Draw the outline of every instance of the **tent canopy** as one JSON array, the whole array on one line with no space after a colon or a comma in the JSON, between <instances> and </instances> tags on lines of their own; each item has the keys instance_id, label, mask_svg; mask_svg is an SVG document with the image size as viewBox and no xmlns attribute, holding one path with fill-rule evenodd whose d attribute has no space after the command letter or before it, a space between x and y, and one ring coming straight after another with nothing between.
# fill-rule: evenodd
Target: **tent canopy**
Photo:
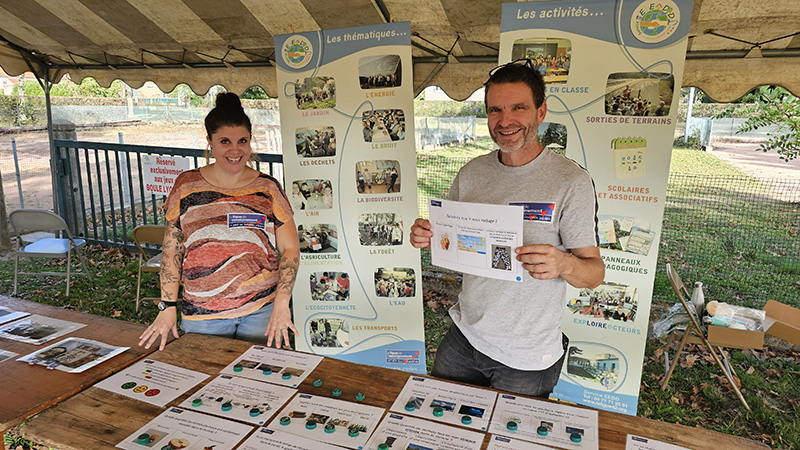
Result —
<instances>
[{"instance_id":1,"label":"tent canopy","mask_svg":"<svg viewBox=\"0 0 800 450\"><path fill-rule=\"evenodd\" d=\"M67 73L76 81L91 75L106 87L117 78L136 88L151 80L164 91L171 91L178 83L187 83L196 93L205 93L212 85L219 84L236 93L259 84L270 96L277 96L273 35L401 21L411 22L415 93L430 85L438 85L454 99L464 99L482 84L497 61L500 35L501 0L69 0L0 0L0 65L9 74L16 75L34 68L38 77L58 78ZM714 100L731 102L759 85L780 85L799 95L800 89L800 8L792 1L760 0L694 0L683 85L698 87Z\"/></svg>"}]
</instances>

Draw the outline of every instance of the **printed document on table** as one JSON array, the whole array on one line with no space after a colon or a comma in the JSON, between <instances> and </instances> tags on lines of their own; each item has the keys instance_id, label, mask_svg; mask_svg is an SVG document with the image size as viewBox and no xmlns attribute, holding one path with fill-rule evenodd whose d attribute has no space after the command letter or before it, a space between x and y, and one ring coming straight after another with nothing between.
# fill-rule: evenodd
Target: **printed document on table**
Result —
<instances>
[{"instance_id":1,"label":"printed document on table","mask_svg":"<svg viewBox=\"0 0 800 450\"><path fill-rule=\"evenodd\" d=\"M266 449L289 450L341 450L341 447L293 434L267 428L260 428L247 439L241 445L237 450L261 450Z\"/></svg>"},{"instance_id":2,"label":"printed document on table","mask_svg":"<svg viewBox=\"0 0 800 450\"><path fill-rule=\"evenodd\" d=\"M522 282L523 270L522 265L515 257L515 249L522 245L524 207L520 205L500 205L460 202L436 199L429 199L429 217L434 235L431 239L431 255L433 264L445 268L475 275L509 281Z\"/></svg>"},{"instance_id":3,"label":"printed document on table","mask_svg":"<svg viewBox=\"0 0 800 450\"><path fill-rule=\"evenodd\" d=\"M203 414L172 407L149 422L118 444L115 447L125 450L165 449L210 450L231 450L253 430L252 426Z\"/></svg>"},{"instance_id":4,"label":"printed document on table","mask_svg":"<svg viewBox=\"0 0 800 450\"><path fill-rule=\"evenodd\" d=\"M688 450L687 448L651 439L629 434L627 435L626 450Z\"/></svg>"},{"instance_id":5,"label":"printed document on table","mask_svg":"<svg viewBox=\"0 0 800 450\"><path fill-rule=\"evenodd\" d=\"M95 384L96 387L161 407L165 406L170 402L211 376L209 375L162 362L147 359L138 362L118 373Z\"/></svg>"},{"instance_id":6,"label":"printed document on table","mask_svg":"<svg viewBox=\"0 0 800 450\"><path fill-rule=\"evenodd\" d=\"M484 437L483 433L466 430L425 420L393 413L388 413L366 445L366 449L379 449L381 444L385 444L387 448L421 450L426 449L449 450L480 450Z\"/></svg>"}]
</instances>

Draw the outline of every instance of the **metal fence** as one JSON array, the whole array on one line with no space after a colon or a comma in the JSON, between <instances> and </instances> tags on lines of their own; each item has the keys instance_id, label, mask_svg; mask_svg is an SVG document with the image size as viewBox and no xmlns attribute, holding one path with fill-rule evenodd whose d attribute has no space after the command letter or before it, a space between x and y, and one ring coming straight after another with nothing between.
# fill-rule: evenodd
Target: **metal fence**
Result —
<instances>
[{"instance_id":1,"label":"metal fence","mask_svg":"<svg viewBox=\"0 0 800 450\"><path fill-rule=\"evenodd\" d=\"M142 162L142 155L162 155L187 157L193 169L205 164L203 150L64 140L55 140L58 158L56 166L59 210L75 234L85 237L89 242L107 245L119 245L132 248L132 231L137 225L163 223L163 213L160 207L166 199L165 195L148 194L145 190ZM259 162L256 168L283 180L282 155L258 154Z\"/></svg>"},{"instance_id":2,"label":"metal fence","mask_svg":"<svg viewBox=\"0 0 800 450\"><path fill-rule=\"evenodd\" d=\"M417 149L430 149L458 143L468 140L475 139L476 131L476 116L463 116L461 117L415 117L415 140Z\"/></svg>"}]
</instances>

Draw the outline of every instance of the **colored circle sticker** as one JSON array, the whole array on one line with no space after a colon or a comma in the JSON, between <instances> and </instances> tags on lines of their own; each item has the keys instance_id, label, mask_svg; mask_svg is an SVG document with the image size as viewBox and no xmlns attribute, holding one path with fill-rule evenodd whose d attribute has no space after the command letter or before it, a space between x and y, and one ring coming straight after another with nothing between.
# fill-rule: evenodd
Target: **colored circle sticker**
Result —
<instances>
[{"instance_id":1,"label":"colored circle sticker","mask_svg":"<svg viewBox=\"0 0 800 450\"><path fill-rule=\"evenodd\" d=\"M131 389L137 385L135 382L127 382L121 385L122 390L123 389Z\"/></svg>"},{"instance_id":2,"label":"colored circle sticker","mask_svg":"<svg viewBox=\"0 0 800 450\"><path fill-rule=\"evenodd\" d=\"M148 390L148 387L143 385L142 385L135 387L133 390L133 392L138 393L142 393Z\"/></svg>"},{"instance_id":3,"label":"colored circle sticker","mask_svg":"<svg viewBox=\"0 0 800 450\"><path fill-rule=\"evenodd\" d=\"M667 39L676 31L680 21L680 12L676 3L671 0L665 0L658 2L653 2L646 0L635 9L630 21L631 31L634 37L641 42L652 44L661 42Z\"/></svg>"},{"instance_id":4,"label":"colored circle sticker","mask_svg":"<svg viewBox=\"0 0 800 450\"><path fill-rule=\"evenodd\" d=\"M158 389L151 389L147 391L146 391L144 395L150 397L158 395L160 392L160 390Z\"/></svg>"}]
</instances>

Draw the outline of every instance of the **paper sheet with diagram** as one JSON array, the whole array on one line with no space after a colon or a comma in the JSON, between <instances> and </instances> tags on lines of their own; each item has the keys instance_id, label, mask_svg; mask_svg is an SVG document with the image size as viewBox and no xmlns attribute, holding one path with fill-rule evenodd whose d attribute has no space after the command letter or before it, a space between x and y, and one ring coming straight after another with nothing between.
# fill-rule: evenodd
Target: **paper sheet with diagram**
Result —
<instances>
[{"instance_id":1,"label":"paper sheet with diagram","mask_svg":"<svg viewBox=\"0 0 800 450\"><path fill-rule=\"evenodd\" d=\"M185 400L179 407L251 423L257 425L263 425L296 393L296 389L223 374L213 380Z\"/></svg>"},{"instance_id":2,"label":"paper sheet with diagram","mask_svg":"<svg viewBox=\"0 0 800 450\"><path fill-rule=\"evenodd\" d=\"M651 439L629 434L626 441L626 450L688 450L687 448Z\"/></svg>"},{"instance_id":3,"label":"paper sheet with diagram","mask_svg":"<svg viewBox=\"0 0 800 450\"><path fill-rule=\"evenodd\" d=\"M490 435L489 443L486 450L550 450L553 448L542 445L506 436L494 435Z\"/></svg>"},{"instance_id":4,"label":"paper sheet with diagram","mask_svg":"<svg viewBox=\"0 0 800 450\"><path fill-rule=\"evenodd\" d=\"M161 449L168 448L172 449L223 450L230 450L248 434L253 430L252 426L207 415L172 407L148 423L121 442L115 446L123 450Z\"/></svg>"},{"instance_id":5,"label":"paper sheet with diagram","mask_svg":"<svg viewBox=\"0 0 800 450\"><path fill-rule=\"evenodd\" d=\"M362 449L373 432L385 410L374 406L300 393L295 396L275 417L267 427L271 429L283 431L319 441L354 449Z\"/></svg>"},{"instance_id":6,"label":"paper sheet with diagram","mask_svg":"<svg viewBox=\"0 0 800 450\"><path fill-rule=\"evenodd\" d=\"M97 383L96 387L158 406L162 407L211 376L209 375L158 361L147 359L138 362L116 374Z\"/></svg>"},{"instance_id":7,"label":"paper sheet with diagram","mask_svg":"<svg viewBox=\"0 0 800 450\"><path fill-rule=\"evenodd\" d=\"M429 217L434 235L431 240L431 256L433 264L445 268L475 275L510 281L522 282L523 270L522 265L516 258L515 249L522 245L524 207L520 205L499 205L459 202L429 198Z\"/></svg>"},{"instance_id":8,"label":"paper sheet with diagram","mask_svg":"<svg viewBox=\"0 0 800 450\"><path fill-rule=\"evenodd\" d=\"M496 401L497 392L423 377L411 376L391 407L392 411L471 428L484 431L488 429L489 420Z\"/></svg>"},{"instance_id":9,"label":"paper sheet with diagram","mask_svg":"<svg viewBox=\"0 0 800 450\"><path fill-rule=\"evenodd\" d=\"M237 450L261 450L265 449L288 450L341 450L342 447L331 445L301 436L281 431L268 428L260 428L246 440L242 444Z\"/></svg>"},{"instance_id":10,"label":"paper sheet with diagram","mask_svg":"<svg viewBox=\"0 0 800 450\"><path fill-rule=\"evenodd\" d=\"M321 356L254 345L221 371L223 373L296 388L310 374L323 358Z\"/></svg>"},{"instance_id":11,"label":"paper sheet with diagram","mask_svg":"<svg viewBox=\"0 0 800 450\"><path fill-rule=\"evenodd\" d=\"M449 450L480 450L485 434L478 432L470 431L417 418L390 413L382 421L366 446L367 449L378 449L381 444L386 444L387 448L422 450L426 449Z\"/></svg>"},{"instance_id":12,"label":"paper sheet with diagram","mask_svg":"<svg viewBox=\"0 0 800 450\"><path fill-rule=\"evenodd\" d=\"M599 445L598 428L598 411L580 408L506 394L502 394L498 396L496 408L489 427L489 432L555 447L568 449L597 450Z\"/></svg>"}]
</instances>

